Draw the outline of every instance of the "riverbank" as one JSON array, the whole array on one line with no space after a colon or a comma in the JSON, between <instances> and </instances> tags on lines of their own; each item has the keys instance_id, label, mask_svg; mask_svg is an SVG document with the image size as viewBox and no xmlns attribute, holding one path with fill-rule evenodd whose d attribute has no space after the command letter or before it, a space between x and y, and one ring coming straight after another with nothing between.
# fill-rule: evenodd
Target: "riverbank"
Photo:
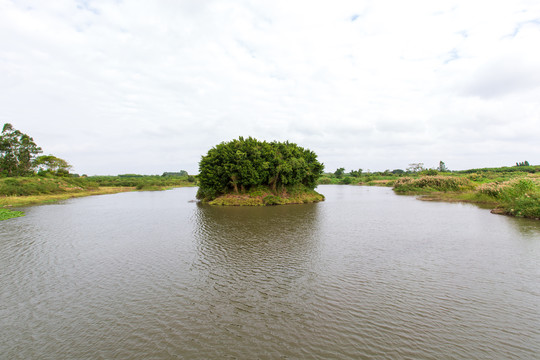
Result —
<instances>
[{"instance_id":1,"label":"riverbank","mask_svg":"<svg viewBox=\"0 0 540 360\"><path fill-rule=\"evenodd\" d=\"M17 196L6 196L0 197L0 207L6 208L7 207L19 207L51 203L72 198L84 197L88 196L97 195L111 194L123 192L135 191L136 187L100 187L100 188L88 190L83 190L67 191L63 193Z\"/></svg>"},{"instance_id":2,"label":"riverbank","mask_svg":"<svg viewBox=\"0 0 540 360\"><path fill-rule=\"evenodd\" d=\"M24 215L23 212L10 210L9 208L52 203L66 199L98 195L112 194L133 191L157 191L170 189L176 187L195 186L195 181L189 181L185 178L162 178L158 176L150 177L93 177L89 178L51 177L18 177L0 178L0 221Z\"/></svg>"},{"instance_id":3,"label":"riverbank","mask_svg":"<svg viewBox=\"0 0 540 360\"><path fill-rule=\"evenodd\" d=\"M268 187L260 186L250 190L242 192L225 194L206 202L211 205L228 206L266 206L277 205L300 204L319 202L324 200L324 196L315 191L302 186L286 187L277 192L273 191Z\"/></svg>"},{"instance_id":4,"label":"riverbank","mask_svg":"<svg viewBox=\"0 0 540 360\"><path fill-rule=\"evenodd\" d=\"M464 175L444 176L422 176L417 178L403 177L394 182L394 190L397 194L420 195L419 199L427 201L467 202L491 208L493 213L540 220L540 174L514 174L510 177L493 179L477 174Z\"/></svg>"}]
</instances>

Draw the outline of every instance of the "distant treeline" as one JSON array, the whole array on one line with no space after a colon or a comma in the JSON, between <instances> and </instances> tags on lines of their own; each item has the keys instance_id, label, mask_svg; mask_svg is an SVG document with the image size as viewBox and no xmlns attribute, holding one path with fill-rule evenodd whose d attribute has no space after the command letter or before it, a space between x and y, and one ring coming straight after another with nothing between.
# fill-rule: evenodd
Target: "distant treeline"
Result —
<instances>
[{"instance_id":1,"label":"distant treeline","mask_svg":"<svg viewBox=\"0 0 540 360\"><path fill-rule=\"evenodd\" d=\"M196 178L190 175L181 177L165 177L157 175L149 176L142 175L134 176L102 176L78 177L74 176L68 177L59 177L48 174L44 176L18 177L6 177L0 178L0 196L23 196L64 193L90 190L102 187L133 187L139 190L157 190L167 188L185 186L192 186L196 185Z\"/></svg>"},{"instance_id":2,"label":"distant treeline","mask_svg":"<svg viewBox=\"0 0 540 360\"><path fill-rule=\"evenodd\" d=\"M195 185L197 181L196 177L191 175L177 176L149 175L123 174L125 175L111 176L94 176L86 177L86 180L90 183L94 184L99 187L107 186L110 187L135 187L139 189L180 186Z\"/></svg>"},{"instance_id":3,"label":"distant treeline","mask_svg":"<svg viewBox=\"0 0 540 360\"><path fill-rule=\"evenodd\" d=\"M504 172L519 172L536 173L540 172L540 165L529 165L527 166L516 166L508 167L490 168L486 168L472 169L466 170L456 171L456 173L462 173L467 174L474 173L495 172L493 173Z\"/></svg>"},{"instance_id":4,"label":"distant treeline","mask_svg":"<svg viewBox=\"0 0 540 360\"><path fill-rule=\"evenodd\" d=\"M373 172L365 172L361 169L346 172L344 168L339 168L333 173L329 172L322 174L318 181L319 184L375 184L383 181L390 186L396 180L402 177L416 177L441 175L478 174L479 176L492 177L500 176L504 178L506 174L530 173L531 174L540 173L540 165L518 165L509 167L489 168L483 168L453 171L447 169L442 161L437 169L428 169L424 168L422 163L412 164L406 170L398 169Z\"/></svg>"}]
</instances>

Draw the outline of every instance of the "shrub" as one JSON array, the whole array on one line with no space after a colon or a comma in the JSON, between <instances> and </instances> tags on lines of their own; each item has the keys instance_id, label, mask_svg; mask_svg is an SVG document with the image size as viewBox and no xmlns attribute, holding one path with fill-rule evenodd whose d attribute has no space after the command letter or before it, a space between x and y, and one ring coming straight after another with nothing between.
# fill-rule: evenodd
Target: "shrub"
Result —
<instances>
[{"instance_id":1,"label":"shrub","mask_svg":"<svg viewBox=\"0 0 540 360\"><path fill-rule=\"evenodd\" d=\"M271 205L277 205L281 204L281 200L280 197L273 195L268 195L263 198L263 203L268 206Z\"/></svg>"}]
</instances>

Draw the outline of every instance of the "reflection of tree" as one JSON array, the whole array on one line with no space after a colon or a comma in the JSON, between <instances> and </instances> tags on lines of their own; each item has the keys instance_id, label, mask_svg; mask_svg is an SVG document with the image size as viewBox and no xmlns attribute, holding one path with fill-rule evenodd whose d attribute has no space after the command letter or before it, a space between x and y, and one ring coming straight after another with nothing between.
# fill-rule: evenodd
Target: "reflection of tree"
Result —
<instances>
[{"instance_id":1,"label":"reflection of tree","mask_svg":"<svg viewBox=\"0 0 540 360\"><path fill-rule=\"evenodd\" d=\"M270 207L216 207L199 204L196 213L196 223L195 236L197 243L197 260L195 264L196 269L204 273L201 277L211 282L214 289L221 289L233 297L255 292L259 296L279 296L276 292L282 291L293 286L310 274L309 270L318 256L317 214L318 204L311 204Z\"/></svg>"}]
</instances>

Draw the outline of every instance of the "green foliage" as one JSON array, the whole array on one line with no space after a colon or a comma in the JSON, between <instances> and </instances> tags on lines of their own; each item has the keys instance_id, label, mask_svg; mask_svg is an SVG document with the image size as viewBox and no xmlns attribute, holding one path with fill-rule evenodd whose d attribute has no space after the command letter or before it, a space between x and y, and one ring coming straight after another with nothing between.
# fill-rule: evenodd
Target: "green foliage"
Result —
<instances>
[{"instance_id":1,"label":"green foliage","mask_svg":"<svg viewBox=\"0 0 540 360\"><path fill-rule=\"evenodd\" d=\"M264 197L263 200L264 205L268 206L271 205L277 205L281 204L280 197L273 195L268 195Z\"/></svg>"},{"instance_id":2,"label":"green foliage","mask_svg":"<svg viewBox=\"0 0 540 360\"><path fill-rule=\"evenodd\" d=\"M438 176L423 176L419 178L403 177L399 178L394 184L394 190L401 193L423 191L457 191L474 187L470 180L464 177L444 176L436 175Z\"/></svg>"},{"instance_id":3,"label":"green foliage","mask_svg":"<svg viewBox=\"0 0 540 360\"><path fill-rule=\"evenodd\" d=\"M163 188L179 186L190 186L195 185L196 181L195 177L191 176L191 181L189 175L180 177L178 176L167 176L165 177L157 175L150 175L126 174L125 175L113 176L92 176L85 179L92 182L97 186L112 187L135 187L139 190L153 190L159 188Z\"/></svg>"},{"instance_id":4,"label":"green foliage","mask_svg":"<svg viewBox=\"0 0 540 360\"><path fill-rule=\"evenodd\" d=\"M339 168L334 172L334 176L339 179L341 179L343 176L345 172L345 169L343 168Z\"/></svg>"},{"instance_id":5,"label":"green foliage","mask_svg":"<svg viewBox=\"0 0 540 360\"><path fill-rule=\"evenodd\" d=\"M220 195L232 192L237 193L262 185L267 186L275 192L286 186L301 184L313 190L323 169L323 165L318 162L316 154L293 143L285 142L262 142L250 137L245 139L241 137L229 142L223 142L208 151L207 155L203 156L199 164L199 180L200 184L197 198L205 200L212 200Z\"/></svg>"},{"instance_id":6,"label":"green foliage","mask_svg":"<svg viewBox=\"0 0 540 360\"><path fill-rule=\"evenodd\" d=\"M4 209L0 208L0 221L18 217L24 216L24 213L20 211L13 211L8 209Z\"/></svg>"},{"instance_id":7,"label":"green foliage","mask_svg":"<svg viewBox=\"0 0 540 360\"><path fill-rule=\"evenodd\" d=\"M420 174L424 176L433 176L438 175L438 171L434 169L429 169L425 170L422 170Z\"/></svg>"},{"instance_id":8,"label":"green foliage","mask_svg":"<svg viewBox=\"0 0 540 360\"><path fill-rule=\"evenodd\" d=\"M440 161L439 165L437 169L438 171L442 172L446 172L450 171L448 169L443 161Z\"/></svg>"},{"instance_id":9,"label":"green foliage","mask_svg":"<svg viewBox=\"0 0 540 360\"><path fill-rule=\"evenodd\" d=\"M6 178L0 179L0 195L7 196L24 196L44 194L48 194L59 193L64 191L60 185L61 184L53 179L42 178L44 179L30 178L19 177L15 178Z\"/></svg>"},{"instance_id":10,"label":"green foliage","mask_svg":"<svg viewBox=\"0 0 540 360\"><path fill-rule=\"evenodd\" d=\"M161 175L164 176L172 176L179 177L188 176L188 172L184 170L180 170L179 172L165 172Z\"/></svg>"},{"instance_id":11,"label":"green foliage","mask_svg":"<svg viewBox=\"0 0 540 360\"><path fill-rule=\"evenodd\" d=\"M481 168L456 171L456 173L466 173L464 174L473 173L488 173L507 174L511 174L517 172L536 173L540 172L540 165L530 165L528 166L516 166L510 167L488 168Z\"/></svg>"},{"instance_id":12,"label":"green foliage","mask_svg":"<svg viewBox=\"0 0 540 360\"><path fill-rule=\"evenodd\" d=\"M519 217L540 218L540 179L528 178L516 178L511 180L502 182L494 182L483 184L477 188L477 194L486 195L493 198L499 202L506 213Z\"/></svg>"},{"instance_id":13,"label":"green foliage","mask_svg":"<svg viewBox=\"0 0 540 360\"><path fill-rule=\"evenodd\" d=\"M52 155L43 155L36 158L34 162L34 166L37 167L39 175L44 175L45 173L49 173L54 174L58 176L69 176L69 170L72 166L65 160L56 157Z\"/></svg>"},{"instance_id":14,"label":"green foliage","mask_svg":"<svg viewBox=\"0 0 540 360\"><path fill-rule=\"evenodd\" d=\"M320 179L319 177L318 184L332 184L333 182L332 178L331 178L327 176L322 176Z\"/></svg>"},{"instance_id":15,"label":"green foliage","mask_svg":"<svg viewBox=\"0 0 540 360\"><path fill-rule=\"evenodd\" d=\"M525 162L516 162L516 166L520 167L521 166L530 166L529 162L527 161L523 161Z\"/></svg>"},{"instance_id":16,"label":"green foliage","mask_svg":"<svg viewBox=\"0 0 540 360\"><path fill-rule=\"evenodd\" d=\"M0 134L0 175L9 176L25 176L33 173L35 168L34 159L37 154L42 152L41 148L36 145L31 137L13 128L12 124L6 123L3 127L2 131Z\"/></svg>"},{"instance_id":17,"label":"green foliage","mask_svg":"<svg viewBox=\"0 0 540 360\"><path fill-rule=\"evenodd\" d=\"M275 205L298 204L318 202L324 200L324 196L300 184L292 186L286 186L280 189L279 193L273 193L268 186L261 185L253 187L249 190L236 193L228 193L217 197L208 203L212 205L237 206L268 206Z\"/></svg>"}]
</instances>

